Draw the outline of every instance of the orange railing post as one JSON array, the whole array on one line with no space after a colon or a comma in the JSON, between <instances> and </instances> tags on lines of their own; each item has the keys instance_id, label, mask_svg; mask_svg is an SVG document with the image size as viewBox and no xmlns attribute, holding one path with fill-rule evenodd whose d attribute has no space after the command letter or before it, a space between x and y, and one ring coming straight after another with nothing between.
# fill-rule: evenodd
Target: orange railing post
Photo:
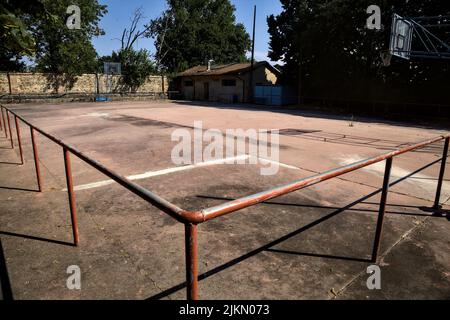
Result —
<instances>
[{"instance_id":1,"label":"orange railing post","mask_svg":"<svg viewBox=\"0 0 450 320\"><path fill-rule=\"evenodd\" d=\"M20 128L17 116L15 114L14 117L15 123L17 136L19 148L20 155L21 161L22 166L24 164L24 160L22 147L20 131Z\"/></svg>"},{"instance_id":2,"label":"orange railing post","mask_svg":"<svg viewBox=\"0 0 450 320\"><path fill-rule=\"evenodd\" d=\"M67 185L68 194L71 217L73 236L75 246L78 246L79 242L78 222L77 217L77 213L75 201L75 197L73 187L72 173L71 166L70 155L69 151L65 148L63 148L64 159L66 179Z\"/></svg>"},{"instance_id":3,"label":"orange railing post","mask_svg":"<svg viewBox=\"0 0 450 320\"><path fill-rule=\"evenodd\" d=\"M5 138L9 137L7 135L7 131L5 119L3 110L4 108L2 105L1 110L1 115L3 122L3 124L5 132Z\"/></svg>"},{"instance_id":4,"label":"orange railing post","mask_svg":"<svg viewBox=\"0 0 450 320\"><path fill-rule=\"evenodd\" d=\"M440 200L442 185L443 183L446 164L447 157L448 155L449 143L450 137L447 137L445 140L440 170L438 181L436 194L433 208L437 211L440 207Z\"/></svg>"},{"instance_id":5,"label":"orange railing post","mask_svg":"<svg viewBox=\"0 0 450 320\"><path fill-rule=\"evenodd\" d=\"M198 300L198 246L197 225L188 223L185 223L185 247L186 269L187 300Z\"/></svg>"},{"instance_id":6,"label":"orange railing post","mask_svg":"<svg viewBox=\"0 0 450 320\"><path fill-rule=\"evenodd\" d=\"M11 143L11 148L14 148L13 139L11 131L10 121L9 110L6 110L6 114L8 125L9 134Z\"/></svg>"},{"instance_id":7,"label":"orange railing post","mask_svg":"<svg viewBox=\"0 0 450 320\"><path fill-rule=\"evenodd\" d=\"M2 117L0 117L0 131L3 131L3 124ZM3 107L0 108L3 109Z\"/></svg>"},{"instance_id":8,"label":"orange railing post","mask_svg":"<svg viewBox=\"0 0 450 320\"><path fill-rule=\"evenodd\" d=\"M384 218L386 209L388 190L389 192L389 184L390 176L392 165L392 158L386 159L385 172L383 182L381 198L380 202L379 213L377 222L375 238L373 250L372 255L372 262L376 263L378 256L382 237L382 233Z\"/></svg>"},{"instance_id":9,"label":"orange railing post","mask_svg":"<svg viewBox=\"0 0 450 320\"><path fill-rule=\"evenodd\" d=\"M42 190L42 181L41 176L39 163L39 159L37 145L35 139L35 131L33 127L31 125L30 128L30 132L32 143L33 153L35 165L36 177L37 177L38 191L41 192Z\"/></svg>"}]
</instances>

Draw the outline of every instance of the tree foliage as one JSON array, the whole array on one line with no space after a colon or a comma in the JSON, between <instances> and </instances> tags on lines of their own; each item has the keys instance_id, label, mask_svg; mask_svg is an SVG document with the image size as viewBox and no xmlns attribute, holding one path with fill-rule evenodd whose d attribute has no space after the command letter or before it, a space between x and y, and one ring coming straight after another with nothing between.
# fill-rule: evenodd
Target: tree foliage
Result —
<instances>
[{"instance_id":1,"label":"tree foliage","mask_svg":"<svg viewBox=\"0 0 450 320\"><path fill-rule=\"evenodd\" d=\"M1 70L10 71L20 71L24 69L24 63L19 60L24 56L34 54L36 48L35 41L28 29L22 18L26 15L44 16L46 13L41 2L37 0L17 0L13 2L5 1L0 1L0 65Z\"/></svg>"},{"instance_id":2,"label":"tree foliage","mask_svg":"<svg viewBox=\"0 0 450 320\"><path fill-rule=\"evenodd\" d=\"M121 81L122 91L136 91L146 80L148 76L157 73L156 67L153 61L151 60L149 51L145 49L137 50L133 47L137 40L143 37L148 30L148 26L141 30L138 29L138 25L143 18L143 12L142 8L135 9L135 11L129 28L124 28L120 41L121 41L121 47L117 52L113 51L111 56L104 56L99 59L99 68L102 70L104 62L117 62L121 63L122 76Z\"/></svg>"},{"instance_id":3,"label":"tree foliage","mask_svg":"<svg viewBox=\"0 0 450 320\"><path fill-rule=\"evenodd\" d=\"M243 25L236 22L234 14L235 8L228 0L167 0L168 8L161 16L149 23L149 31L146 36L155 38L156 53L155 57L158 67L169 72L177 72L199 64L204 64L211 58L217 63L241 62L246 60L246 52L250 47L250 38Z\"/></svg>"},{"instance_id":4,"label":"tree foliage","mask_svg":"<svg viewBox=\"0 0 450 320\"><path fill-rule=\"evenodd\" d=\"M41 0L46 10L52 14L53 19L31 16L30 21L32 33L37 43L36 54L37 69L44 72L65 73L76 75L83 73L95 71L97 63L96 60L96 52L91 42L92 37L104 34L99 25L100 18L107 12L106 6L99 4L97 0L62 0L58 1L48 0ZM80 7L81 15L81 29L69 29L66 25L66 20L68 16L66 12L68 6L74 4Z\"/></svg>"},{"instance_id":5,"label":"tree foliage","mask_svg":"<svg viewBox=\"0 0 450 320\"><path fill-rule=\"evenodd\" d=\"M10 71L23 69L23 63L18 60L24 56L34 57L36 64L36 71L52 73L49 77L49 85L56 90L63 84L71 86L79 74L96 71L97 61L97 54L91 42L92 37L104 34L99 27L100 18L106 13L106 6L99 4L97 0L15 0L13 1L2 1L0 8L0 18L2 25L0 36L2 43L0 50L0 57L3 67ZM67 8L71 5L77 5L81 12L81 29L69 29L65 23L68 17Z\"/></svg>"},{"instance_id":6,"label":"tree foliage","mask_svg":"<svg viewBox=\"0 0 450 320\"><path fill-rule=\"evenodd\" d=\"M34 16L30 17L30 22L32 33L37 43L36 54L36 70L48 73L48 78L49 86L58 91L59 87L64 85L69 87L73 86L77 75L94 72L97 66L97 54L91 42L92 37L104 34L103 30L99 29L99 22L101 18L107 11L105 6L99 4L97 0L76 0L78 1L66 0L55 1L49 0L41 0L44 6L46 11L50 13L52 18L46 16L43 18ZM66 20L69 16L66 12L68 6L75 4L80 8L81 14L81 29L69 29L66 24Z\"/></svg>"},{"instance_id":7,"label":"tree foliage","mask_svg":"<svg viewBox=\"0 0 450 320\"><path fill-rule=\"evenodd\" d=\"M269 57L273 60L284 60L283 72L286 81L296 81L300 79L303 95L330 98L377 100L389 99L401 101L410 100L417 101L423 100L441 102L448 98L448 91L443 88L450 74L450 64L444 61L422 60L413 59L409 61L393 58L391 66L386 68L381 66L380 52L388 49L392 14L396 13L405 16L433 16L450 14L450 1L416 0L382 0L377 2L381 9L383 28L379 31L366 29L367 8L374 1L366 0L281 0L283 11L277 16L272 15L267 18L270 36L270 48ZM450 41L450 33L437 30L444 40ZM414 40L415 45L421 41Z\"/></svg>"},{"instance_id":8,"label":"tree foliage","mask_svg":"<svg viewBox=\"0 0 450 320\"><path fill-rule=\"evenodd\" d=\"M156 67L154 63L150 58L150 53L145 49L136 50L132 48L127 49L121 49L118 51L113 51L110 56L104 56L99 58L99 71L103 73L103 62L117 62L121 63L121 68L122 76L120 85L121 85L120 91L128 91L135 92L146 80L149 76L157 73Z\"/></svg>"}]
</instances>

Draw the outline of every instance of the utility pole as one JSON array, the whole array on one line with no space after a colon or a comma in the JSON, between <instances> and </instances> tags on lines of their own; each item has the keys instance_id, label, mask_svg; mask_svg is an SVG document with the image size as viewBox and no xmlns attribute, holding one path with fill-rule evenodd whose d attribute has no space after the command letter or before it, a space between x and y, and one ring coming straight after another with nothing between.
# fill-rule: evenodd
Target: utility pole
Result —
<instances>
[{"instance_id":1,"label":"utility pole","mask_svg":"<svg viewBox=\"0 0 450 320\"><path fill-rule=\"evenodd\" d=\"M254 61L255 37L255 33L256 17L256 4L254 7L253 27L252 45L251 60L251 64L250 81L249 86L250 84L250 91L249 89L250 94L249 99L250 97L249 102L254 103L253 94L254 89L253 82Z\"/></svg>"}]
</instances>

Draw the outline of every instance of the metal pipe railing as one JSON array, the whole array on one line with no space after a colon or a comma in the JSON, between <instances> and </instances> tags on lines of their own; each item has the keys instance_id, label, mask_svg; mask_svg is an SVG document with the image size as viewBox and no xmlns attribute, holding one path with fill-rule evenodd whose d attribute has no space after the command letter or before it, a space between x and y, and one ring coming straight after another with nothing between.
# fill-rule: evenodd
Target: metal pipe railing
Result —
<instances>
[{"instance_id":1,"label":"metal pipe railing","mask_svg":"<svg viewBox=\"0 0 450 320\"><path fill-rule=\"evenodd\" d=\"M35 166L36 175L38 187L38 191L41 192L42 190L42 181L40 172L39 159L37 145L36 146L35 132L34 128L30 126L30 133L32 144L33 153Z\"/></svg>"},{"instance_id":2,"label":"metal pipe railing","mask_svg":"<svg viewBox=\"0 0 450 320\"><path fill-rule=\"evenodd\" d=\"M389 183L391 170L392 166L393 158L386 158L385 170L383 182L382 191L380 202L379 211L376 228L374 244L372 254L372 262L376 262L378 257L381 241L382 233L384 218L386 210L387 197L389 189Z\"/></svg>"},{"instance_id":3,"label":"metal pipe railing","mask_svg":"<svg viewBox=\"0 0 450 320\"><path fill-rule=\"evenodd\" d=\"M110 169L81 152L74 147L63 142L63 141L56 137L35 126L19 115L12 111L2 106L6 111L14 115L23 122L33 129L65 149L107 176L143 199L149 202L156 207L176 219L182 222L187 222L184 217L187 216L187 211L183 210L175 205L162 198ZM33 145L35 150L37 150L35 142Z\"/></svg>"},{"instance_id":4,"label":"metal pipe railing","mask_svg":"<svg viewBox=\"0 0 450 320\"><path fill-rule=\"evenodd\" d=\"M76 246L79 242L79 238L74 194L70 160L71 153L143 199L185 225L185 246L187 298L191 300L198 300L198 246L197 225L204 222L257 204L313 185L371 165L386 160L381 199L372 254L372 261L377 262L382 235L382 231L389 187L389 181L393 158L404 153L416 150L437 142L445 140L434 206L435 210L439 208L441 190L444 177L446 160L448 153L450 135L444 135L376 156L305 178L287 184L198 211L186 211L102 165L75 148L30 123L19 115L1 105L1 112L6 135L6 125L3 114L3 108L6 112L12 147L12 137L9 122L9 113L14 114L16 121L16 127L18 127L18 119L30 126L32 145L39 192L42 191L42 180L40 172L38 152L35 137L35 131L39 132L63 148L66 177L74 240ZM17 130L20 151L23 163L23 156L21 148L20 129Z\"/></svg>"},{"instance_id":5,"label":"metal pipe railing","mask_svg":"<svg viewBox=\"0 0 450 320\"><path fill-rule=\"evenodd\" d=\"M1 108L1 116L3 121L3 125L5 132L5 138L7 138L7 132L5 118L3 111L3 108Z\"/></svg>"},{"instance_id":6,"label":"metal pipe railing","mask_svg":"<svg viewBox=\"0 0 450 320\"><path fill-rule=\"evenodd\" d=\"M71 216L71 220L73 228L73 237L75 246L78 246L79 242L79 238L78 223L76 206L75 201L75 196L73 188L72 170L71 169L70 153L67 148L63 148L64 163L65 167L66 181L68 193L68 197Z\"/></svg>"},{"instance_id":7,"label":"metal pipe railing","mask_svg":"<svg viewBox=\"0 0 450 320\"><path fill-rule=\"evenodd\" d=\"M8 124L8 129L10 138L11 148L14 148L13 138L12 136L10 122L10 117L8 112L8 108L6 111L6 115Z\"/></svg>"},{"instance_id":8,"label":"metal pipe railing","mask_svg":"<svg viewBox=\"0 0 450 320\"><path fill-rule=\"evenodd\" d=\"M433 208L435 209L439 209L440 199L442 186L444 178L444 176L446 165L446 158L448 153L449 147L449 140L448 136L445 140L445 142L443 152L443 156L440 169L437 188L434 205Z\"/></svg>"},{"instance_id":9,"label":"metal pipe railing","mask_svg":"<svg viewBox=\"0 0 450 320\"><path fill-rule=\"evenodd\" d=\"M327 180L362 168L407 152L422 148L428 145L442 140L446 138L446 136L441 136L390 152L370 158L366 159L344 166L337 168L318 174L284 185L268 190L244 197L202 210L205 221L257 204L286 194Z\"/></svg>"},{"instance_id":10,"label":"metal pipe railing","mask_svg":"<svg viewBox=\"0 0 450 320\"><path fill-rule=\"evenodd\" d=\"M21 161L22 166L24 163L23 153L21 141L20 128L17 116L14 116L15 124L16 128L16 132L18 140L19 150Z\"/></svg>"}]
</instances>

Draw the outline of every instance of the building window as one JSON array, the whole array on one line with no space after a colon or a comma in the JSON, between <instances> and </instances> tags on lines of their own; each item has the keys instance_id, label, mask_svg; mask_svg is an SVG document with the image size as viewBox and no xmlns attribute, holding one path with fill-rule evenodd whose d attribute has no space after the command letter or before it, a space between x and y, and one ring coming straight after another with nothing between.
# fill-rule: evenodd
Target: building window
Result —
<instances>
[{"instance_id":1,"label":"building window","mask_svg":"<svg viewBox=\"0 0 450 320\"><path fill-rule=\"evenodd\" d=\"M193 85L193 80L187 80L185 81L184 82L184 86L187 87L192 87Z\"/></svg>"},{"instance_id":2,"label":"building window","mask_svg":"<svg viewBox=\"0 0 450 320\"><path fill-rule=\"evenodd\" d=\"M222 86L228 86L232 87L236 86L236 80L232 79L234 80L222 80Z\"/></svg>"}]
</instances>

